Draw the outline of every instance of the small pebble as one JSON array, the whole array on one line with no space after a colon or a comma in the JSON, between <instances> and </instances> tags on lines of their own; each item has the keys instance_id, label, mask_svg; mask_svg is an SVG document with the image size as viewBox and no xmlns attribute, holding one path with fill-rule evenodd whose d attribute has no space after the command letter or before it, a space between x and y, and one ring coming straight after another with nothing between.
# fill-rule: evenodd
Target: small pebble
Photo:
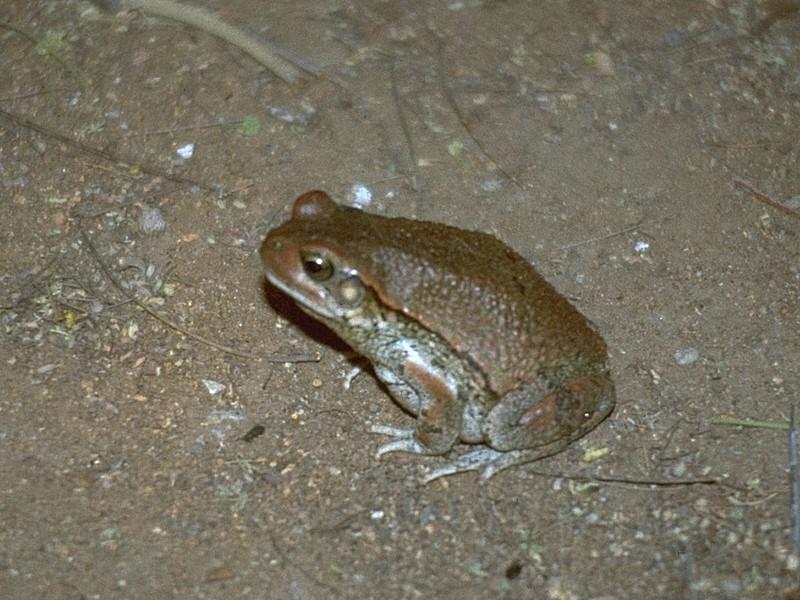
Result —
<instances>
[{"instance_id":1,"label":"small pebble","mask_svg":"<svg viewBox=\"0 0 800 600\"><path fill-rule=\"evenodd\" d=\"M258 437L265 433L265 427L259 424L254 426L243 435L240 439L246 442L251 442Z\"/></svg>"},{"instance_id":2,"label":"small pebble","mask_svg":"<svg viewBox=\"0 0 800 600\"><path fill-rule=\"evenodd\" d=\"M244 422L245 418L241 411L235 410L214 409L210 411L206 418L207 422L210 424L219 425L227 422L234 423Z\"/></svg>"},{"instance_id":3,"label":"small pebble","mask_svg":"<svg viewBox=\"0 0 800 600\"><path fill-rule=\"evenodd\" d=\"M602 76L610 77L615 74L614 64L612 58L606 53L602 51L595 51L590 56L590 60L593 64L597 72Z\"/></svg>"},{"instance_id":4,"label":"small pebble","mask_svg":"<svg viewBox=\"0 0 800 600\"><path fill-rule=\"evenodd\" d=\"M139 227L142 232L146 234L152 234L162 232L166 227L166 221L162 211L156 207L145 207L140 214L139 223Z\"/></svg>"},{"instance_id":5,"label":"small pebble","mask_svg":"<svg viewBox=\"0 0 800 600\"><path fill-rule=\"evenodd\" d=\"M372 202L372 193L367 187L361 184L354 184L351 189L351 194L352 202L355 207L360 209L370 205Z\"/></svg>"},{"instance_id":6,"label":"small pebble","mask_svg":"<svg viewBox=\"0 0 800 600\"><path fill-rule=\"evenodd\" d=\"M546 143L553 144L560 144L562 140L561 134L554 133L548 132L543 135L543 139Z\"/></svg>"},{"instance_id":7,"label":"small pebble","mask_svg":"<svg viewBox=\"0 0 800 600\"><path fill-rule=\"evenodd\" d=\"M460 156L464 150L464 146L462 142L457 140L448 144L448 152L451 156L456 157Z\"/></svg>"},{"instance_id":8,"label":"small pebble","mask_svg":"<svg viewBox=\"0 0 800 600\"><path fill-rule=\"evenodd\" d=\"M700 351L692 347L676 351L673 355L673 358L677 365L684 366L691 365L699 359L700 355Z\"/></svg>"},{"instance_id":9,"label":"small pebble","mask_svg":"<svg viewBox=\"0 0 800 600\"><path fill-rule=\"evenodd\" d=\"M202 381L206 388L209 394L213 396L220 393L225 389L225 385L219 382L213 380L203 379Z\"/></svg>"},{"instance_id":10,"label":"small pebble","mask_svg":"<svg viewBox=\"0 0 800 600\"><path fill-rule=\"evenodd\" d=\"M688 470L687 466L685 462L680 462L672 467L672 475L678 478L682 478L686 476Z\"/></svg>"},{"instance_id":11,"label":"small pebble","mask_svg":"<svg viewBox=\"0 0 800 600\"><path fill-rule=\"evenodd\" d=\"M482 181L480 185L481 188L484 192L491 193L499 191L502 187L503 181L495 177L491 177Z\"/></svg>"},{"instance_id":12,"label":"small pebble","mask_svg":"<svg viewBox=\"0 0 800 600\"><path fill-rule=\"evenodd\" d=\"M193 155L195 147L194 143L187 143L177 148L176 152L180 158L186 160L190 159Z\"/></svg>"},{"instance_id":13,"label":"small pebble","mask_svg":"<svg viewBox=\"0 0 800 600\"><path fill-rule=\"evenodd\" d=\"M305 126L311 123L315 118L317 113L315 109L308 105L303 105L300 110L292 110L288 108L276 106L272 106L268 108L270 115L274 118L282 122L289 124Z\"/></svg>"},{"instance_id":14,"label":"small pebble","mask_svg":"<svg viewBox=\"0 0 800 600\"><path fill-rule=\"evenodd\" d=\"M685 36L682 32L675 30L671 30L664 33L663 36L664 43L671 48L675 48L679 47L683 45Z\"/></svg>"}]
</instances>

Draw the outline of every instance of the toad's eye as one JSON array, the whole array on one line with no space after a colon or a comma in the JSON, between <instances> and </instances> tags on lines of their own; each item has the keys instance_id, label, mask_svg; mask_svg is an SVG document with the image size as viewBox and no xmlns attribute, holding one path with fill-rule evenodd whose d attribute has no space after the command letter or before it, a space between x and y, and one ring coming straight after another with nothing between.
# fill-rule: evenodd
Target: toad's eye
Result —
<instances>
[{"instance_id":1,"label":"toad's eye","mask_svg":"<svg viewBox=\"0 0 800 600\"><path fill-rule=\"evenodd\" d=\"M334 271L331 261L317 252L303 252L301 257L303 268L308 276L315 281L322 282L331 278Z\"/></svg>"}]
</instances>

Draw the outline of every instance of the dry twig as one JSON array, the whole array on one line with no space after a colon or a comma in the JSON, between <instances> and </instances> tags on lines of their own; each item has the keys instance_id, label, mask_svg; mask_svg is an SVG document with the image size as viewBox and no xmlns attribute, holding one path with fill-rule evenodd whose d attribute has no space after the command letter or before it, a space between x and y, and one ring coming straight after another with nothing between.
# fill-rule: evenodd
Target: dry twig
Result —
<instances>
[{"instance_id":1,"label":"dry twig","mask_svg":"<svg viewBox=\"0 0 800 600\"><path fill-rule=\"evenodd\" d=\"M447 78L444 51L444 44L442 40L437 37L437 72L439 77L440 83L445 99L462 127L470 139L487 162L489 167L498 172L515 186L519 191L524 193L526 188L516 177L507 171L494 160L483 144L475 134L464 113L455 98Z\"/></svg>"},{"instance_id":2,"label":"dry twig","mask_svg":"<svg viewBox=\"0 0 800 600\"><path fill-rule=\"evenodd\" d=\"M554 478L559 478L590 483L594 482L625 485L640 487L653 487L658 488L681 487L700 485L716 485L720 483L717 479L711 478L660 479L649 479L617 477L591 476L561 474L551 473L535 470L529 472L536 475Z\"/></svg>"},{"instance_id":3,"label":"dry twig","mask_svg":"<svg viewBox=\"0 0 800 600\"><path fill-rule=\"evenodd\" d=\"M182 327L159 313L137 298L129 294L107 267L96 248L84 230L80 230L81 238L109 282L128 300L134 303L146 313L171 329L199 342L225 353L249 359L263 359L269 362L291 362L295 363L304 362L317 362L320 358L307 355L276 355L264 356L241 351L215 342Z\"/></svg>"},{"instance_id":4,"label":"dry twig","mask_svg":"<svg viewBox=\"0 0 800 600\"><path fill-rule=\"evenodd\" d=\"M564 250L574 248L586 244L590 244L608 239L619 236L638 229L643 225L644 218L636 223L623 229L601 236L599 236L582 240L561 246L557 249Z\"/></svg>"},{"instance_id":5,"label":"dry twig","mask_svg":"<svg viewBox=\"0 0 800 600\"><path fill-rule=\"evenodd\" d=\"M744 418L722 416L711 420L711 423L715 425L720 425L735 426L766 429L772 429L785 430L789 429L789 424L782 422L766 421Z\"/></svg>"},{"instance_id":6,"label":"dry twig","mask_svg":"<svg viewBox=\"0 0 800 600\"><path fill-rule=\"evenodd\" d=\"M791 407L791 415L790 417L791 425L788 436L788 455L791 516L791 538L795 553L800 555L800 473L798 469L798 450L796 420L795 407L794 402Z\"/></svg>"},{"instance_id":7,"label":"dry twig","mask_svg":"<svg viewBox=\"0 0 800 600\"><path fill-rule=\"evenodd\" d=\"M170 0L93 0L95 4L107 10L117 10L121 8L128 10L138 10L148 14L175 20L192 26L218 37L242 50L268 69L275 75L287 83L292 83L300 77L300 71L286 57L282 56L271 47L224 21L211 12L203 8L180 3Z\"/></svg>"},{"instance_id":8,"label":"dry twig","mask_svg":"<svg viewBox=\"0 0 800 600\"><path fill-rule=\"evenodd\" d=\"M733 181L733 187L741 189L750 192L753 197L764 203L780 210L796 218L800 218L800 211L791 208L780 201L774 199L767 194L757 189L754 185L739 177L735 177Z\"/></svg>"},{"instance_id":9,"label":"dry twig","mask_svg":"<svg viewBox=\"0 0 800 600\"><path fill-rule=\"evenodd\" d=\"M210 185L179 176L170 174L161 169L155 167L125 159L72 138L59 132L45 127L23 116L0 109L0 116L20 127L34 131L48 138L53 139L83 153L115 164L126 169L133 168L148 175L162 178L177 183L195 186L207 191L216 192L217 190Z\"/></svg>"}]
</instances>

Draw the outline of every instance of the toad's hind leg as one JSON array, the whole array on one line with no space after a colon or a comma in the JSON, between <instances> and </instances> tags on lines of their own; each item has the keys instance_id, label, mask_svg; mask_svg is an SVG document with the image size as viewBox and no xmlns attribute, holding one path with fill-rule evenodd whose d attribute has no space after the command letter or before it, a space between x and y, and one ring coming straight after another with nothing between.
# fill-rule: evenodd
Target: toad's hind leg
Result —
<instances>
[{"instance_id":1,"label":"toad's hind leg","mask_svg":"<svg viewBox=\"0 0 800 600\"><path fill-rule=\"evenodd\" d=\"M505 452L525 451L525 459L504 459L505 466L530 461L559 452L594 428L610 414L615 404L614 386L607 374L581 376L557 389L543 394L540 385L531 386L512 392L493 408L484 423L484 433L488 445L494 449Z\"/></svg>"},{"instance_id":2,"label":"toad's hind leg","mask_svg":"<svg viewBox=\"0 0 800 600\"><path fill-rule=\"evenodd\" d=\"M535 461L562 451L571 443L598 425L613 409L615 400L613 383L606 374L581 377L554 391L543 391L540 385L533 385L507 395L492 409L484 422L485 443L490 446L476 449L456 457L453 461L430 471L424 478L425 483L460 472L480 470L482 479L488 479L498 472L512 466Z\"/></svg>"},{"instance_id":3,"label":"toad's hind leg","mask_svg":"<svg viewBox=\"0 0 800 600\"><path fill-rule=\"evenodd\" d=\"M542 397L529 387L517 395L508 396L489 413L484 428L487 442L492 448L479 448L457 457L451 462L430 471L424 478L425 483L460 472L480 470L482 479L487 480L498 472L513 466L535 461L561 452L571 443L591 430L610 414L615 404L614 387L607 374L583 377Z\"/></svg>"}]
</instances>

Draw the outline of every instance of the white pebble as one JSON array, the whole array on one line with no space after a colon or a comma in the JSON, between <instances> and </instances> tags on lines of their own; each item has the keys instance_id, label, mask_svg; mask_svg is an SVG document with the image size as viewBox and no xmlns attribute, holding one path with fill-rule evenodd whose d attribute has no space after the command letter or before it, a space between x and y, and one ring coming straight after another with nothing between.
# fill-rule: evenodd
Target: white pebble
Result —
<instances>
[{"instance_id":1,"label":"white pebble","mask_svg":"<svg viewBox=\"0 0 800 600\"><path fill-rule=\"evenodd\" d=\"M219 382L213 380L203 379L202 381L210 395L217 395L225 389L225 385Z\"/></svg>"},{"instance_id":2,"label":"white pebble","mask_svg":"<svg viewBox=\"0 0 800 600\"><path fill-rule=\"evenodd\" d=\"M372 193L367 187L361 184L354 184L351 189L351 193L353 204L356 208L363 208L370 205L372 201Z\"/></svg>"},{"instance_id":3,"label":"white pebble","mask_svg":"<svg viewBox=\"0 0 800 600\"><path fill-rule=\"evenodd\" d=\"M166 221L162 211L156 207L145 207L142 211L139 220L139 226L141 231L146 234L157 233L163 231L166 227Z\"/></svg>"},{"instance_id":4,"label":"white pebble","mask_svg":"<svg viewBox=\"0 0 800 600\"><path fill-rule=\"evenodd\" d=\"M186 160L190 159L193 155L195 147L194 143L187 143L177 148L176 152L182 159Z\"/></svg>"},{"instance_id":5,"label":"white pebble","mask_svg":"<svg viewBox=\"0 0 800 600\"><path fill-rule=\"evenodd\" d=\"M690 347L676 351L673 355L673 358L677 365L684 366L691 365L699 359L700 355L700 351L695 348Z\"/></svg>"}]
</instances>

